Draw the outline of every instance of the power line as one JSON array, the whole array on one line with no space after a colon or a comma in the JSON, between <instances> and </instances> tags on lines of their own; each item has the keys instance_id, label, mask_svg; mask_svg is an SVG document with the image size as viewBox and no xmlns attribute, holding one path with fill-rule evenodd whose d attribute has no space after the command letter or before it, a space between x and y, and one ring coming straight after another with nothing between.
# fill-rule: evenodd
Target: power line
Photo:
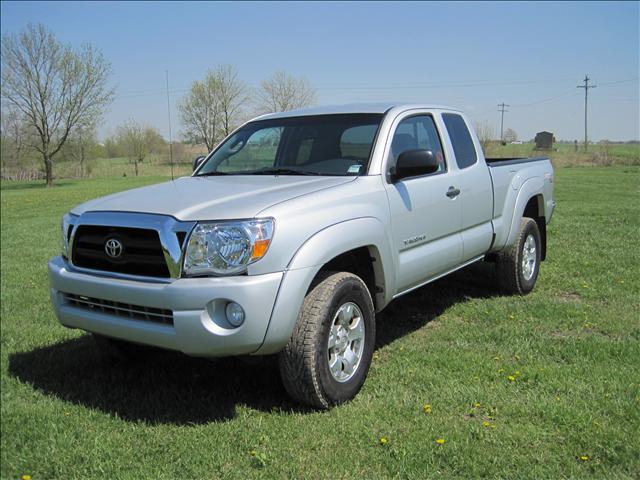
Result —
<instances>
[{"instance_id":1,"label":"power line","mask_svg":"<svg viewBox=\"0 0 640 480\"><path fill-rule=\"evenodd\" d=\"M502 142L504 139L503 135L504 115L505 112L509 112L504 108L511 106L502 102L504 103L498 104L499 110L497 111L501 112L501 119L500 138Z\"/></svg>"},{"instance_id":2,"label":"power line","mask_svg":"<svg viewBox=\"0 0 640 480\"><path fill-rule=\"evenodd\" d=\"M577 88L584 88L585 94L584 120L584 148L585 152L587 151L588 141L587 117L588 107L588 90L591 88L596 88L596 85L589 85L590 78L586 74L584 80L584 85L578 85Z\"/></svg>"}]
</instances>

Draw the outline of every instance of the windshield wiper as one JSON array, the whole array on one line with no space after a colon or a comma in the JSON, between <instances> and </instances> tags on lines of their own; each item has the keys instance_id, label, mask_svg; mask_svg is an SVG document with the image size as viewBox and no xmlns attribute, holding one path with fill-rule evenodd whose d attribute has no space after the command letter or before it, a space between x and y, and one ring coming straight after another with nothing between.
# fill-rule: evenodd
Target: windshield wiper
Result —
<instances>
[{"instance_id":1,"label":"windshield wiper","mask_svg":"<svg viewBox=\"0 0 640 480\"><path fill-rule=\"evenodd\" d=\"M310 171L300 170L285 168L272 168L270 169L266 169L249 172L246 174L259 175L310 175L317 176L324 174L316 172Z\"/></svg>"},{"instance_id":2,"label":"windshield wiper","mask_svg":"<svg viewBox=\"0 0 640 480\"><path fill-rule=\"evenodd\" d=\"M229 173L228 172L214 171L210 171L212 172L207 172L196 175L197 176L214 176L229 175Z\"/></svg>"}]
</instances>

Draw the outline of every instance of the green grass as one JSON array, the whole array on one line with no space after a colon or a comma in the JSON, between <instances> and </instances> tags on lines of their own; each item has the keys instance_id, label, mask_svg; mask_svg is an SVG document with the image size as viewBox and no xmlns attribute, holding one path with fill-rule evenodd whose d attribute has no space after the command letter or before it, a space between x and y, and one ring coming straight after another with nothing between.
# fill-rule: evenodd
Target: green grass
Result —
<instances>
[{"instance_id":1,"label":"green grass","mask_svg":"<svg viewBox=\"0 0 640 480\"><path fill-rule=\"evenodd\" d=\"M158 351L139 363L108 363L99 356L86 333L61 328L49 307L46 261L58 251L59 216L76 203L104 194L158 181L157 177L78 181L62 180L49 190L30 183L2 183L1 322L1 478L12 479L28 473L33 479L78 478L459 478L637 478L640 471L640 251L638 243L640 222L640 170L633 167L558 168L556 179L558 207L549 229L549 254L533 293L525 297L501 296L493 286L492 267L481 264L412 293L392 303L378 318L378 345L370 376L356 400L327 412L306 411L291 403L282 390L272 358L253 364L233 358L214 362ZM424 413L423 405L431 404L431 413Z\"/></svg>"},{"instance_id":2,"label":"green grass","mask_svg":"<svg viewBox=\"0 0 640 480\"><path fill-rule=\"evenodd\" d=\"M546 156L550 157L555 166L606 166L613 165L640 166L640 144L636 143L630 144L597 144L589 145L588 151L584 152L581 144L576 152L574 144L556 143L552 151L545 151L535 150L535 143L525 143L518 145L507 144L503 146L496 142L492 142L487 148L486 157L513 157Z\"/></svg>"}]
</instances>

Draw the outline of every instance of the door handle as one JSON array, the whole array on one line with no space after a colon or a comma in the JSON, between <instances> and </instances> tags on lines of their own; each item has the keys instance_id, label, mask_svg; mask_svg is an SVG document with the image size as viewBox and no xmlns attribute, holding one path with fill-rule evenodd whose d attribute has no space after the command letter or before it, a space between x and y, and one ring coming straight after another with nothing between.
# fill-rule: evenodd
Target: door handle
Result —
<instances>
[{"instance_id":1,"label":"door handle","mask_svg":"<svg viewBox=\"0 0 640 480\"><path fill-rule=\"evenodd\" d=\"M460 194L461 193L460 190L452 186L451 185L446 193L446 196L450 198L454 198Z\"/></svg>"}]
</instances>

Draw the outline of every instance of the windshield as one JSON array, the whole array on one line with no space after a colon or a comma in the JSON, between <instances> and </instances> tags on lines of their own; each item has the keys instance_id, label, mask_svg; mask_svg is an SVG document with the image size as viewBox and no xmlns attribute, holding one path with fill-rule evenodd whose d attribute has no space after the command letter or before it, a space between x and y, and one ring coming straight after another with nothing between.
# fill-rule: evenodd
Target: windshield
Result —
<instances>
[{"instance_id":1,"label":"windshield","mask_svg":"<svg viewBox=\"0 0 640 480\"><path fill-rule=\"evenodd\" d=\"M213 152L197 172L196 176L213 175L326 175L349 176L362 175L366 173L373 144L378 127L382 118L383 114L338 114L302 117L294 117L251 122L236 132Z\"/></svg>"}]
</instances>

